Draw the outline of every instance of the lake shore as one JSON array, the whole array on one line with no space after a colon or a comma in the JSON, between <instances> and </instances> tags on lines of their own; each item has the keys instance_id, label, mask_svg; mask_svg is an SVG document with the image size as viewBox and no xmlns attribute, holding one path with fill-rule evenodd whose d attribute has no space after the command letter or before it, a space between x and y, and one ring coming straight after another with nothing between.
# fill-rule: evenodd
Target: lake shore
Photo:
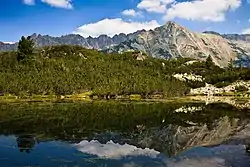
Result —
<instances>
[{"instance_id":1,"label":"lake shore","mask_svg":"<svg viewBox=\"0 0 250 167\"><path fill-rule=\"evenodd\" d=\"M97 102L95 101L102 102L121 102L125 101L138 102L152 102L171 103L171 102L178 103L204 103L208 104L213 103L227 103L236 107L241 108L250 108L250 98L239 96L203 96L201 95L193 96L176 97L160 98L156 95L157 98L143 98L139 95L122 96L118 96L120 97L115 99L110 99L92 98L91 99L89 95L83 94L79 95L58 96L54 95L37 95L21 97L15 96L14 95L0 96L0 103L5 103L38 102Z\"/></svg>"}]
</instances>

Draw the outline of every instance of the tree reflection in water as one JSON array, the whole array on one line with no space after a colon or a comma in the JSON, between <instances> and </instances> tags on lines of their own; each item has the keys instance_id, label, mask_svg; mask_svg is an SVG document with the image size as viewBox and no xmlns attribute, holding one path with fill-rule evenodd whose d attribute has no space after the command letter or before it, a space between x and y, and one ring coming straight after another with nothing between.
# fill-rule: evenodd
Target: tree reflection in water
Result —
<instances>
[{"instance_id":1,"label":"tree reflection in water","mask_svg":"<svg viewBox=\"0 0 250 167\"><path fill-rule=\"evenodd\" d=\"M17 145L21 153L22 152L30 153L31 149L32 150L36 143L36 141L34 137L30 135L21 135L19 136L18 136L16 140L17 140Z\"/></svg>"}]
</instances>

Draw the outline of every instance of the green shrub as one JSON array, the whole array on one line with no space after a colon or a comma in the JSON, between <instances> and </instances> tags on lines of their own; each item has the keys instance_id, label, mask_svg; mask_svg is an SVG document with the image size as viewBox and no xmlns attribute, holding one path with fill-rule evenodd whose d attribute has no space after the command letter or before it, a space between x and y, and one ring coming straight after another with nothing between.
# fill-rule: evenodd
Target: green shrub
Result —
<instances>
[{"instance_id":1,"label":"green shrub","mask_svg":"<svg viewBox=\"0 0 250 167\"><path fill-rule=\"evenodd\" d=\"M244 92L248 91L248 88L242 85L238 86L236 86L235 89L237 92Z\"/></svg>"}]
</instances>

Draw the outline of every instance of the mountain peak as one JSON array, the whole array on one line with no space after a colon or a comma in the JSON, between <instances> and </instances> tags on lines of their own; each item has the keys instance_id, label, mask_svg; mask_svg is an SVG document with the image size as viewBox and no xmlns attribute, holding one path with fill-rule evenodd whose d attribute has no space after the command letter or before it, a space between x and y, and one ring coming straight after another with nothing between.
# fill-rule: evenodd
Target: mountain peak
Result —
<instances>
[{"instance_id":1,"label":"mountain peak","mask_svg":"<svg viewBox=\"0 0 250 167\"><path fill-rule=\"evenodd\" d=\"M169 21L164 25L162 27L168 30L174 30L181 31L185 31L188 29L180 25L175 22L171 21Z\"/></svg>"},{"instance_id":2,"label":"mountain peak","mask_svg":"<svg viewBox=\"0 0 250 167\"><path fill-rule=\"evenodd\" d=\"M175 27L179 27L184 28L184 27L173 21L169 21L163 26L169 27L167 26Z\"/></svg>"}]
</instances>

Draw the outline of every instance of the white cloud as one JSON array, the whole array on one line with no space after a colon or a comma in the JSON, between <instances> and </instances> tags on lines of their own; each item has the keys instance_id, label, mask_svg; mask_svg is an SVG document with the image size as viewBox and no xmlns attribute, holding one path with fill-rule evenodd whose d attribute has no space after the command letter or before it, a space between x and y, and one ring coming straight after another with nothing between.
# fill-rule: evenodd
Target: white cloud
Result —
<instances>
[{"instance_id":1,"label":"white cloud","mask_svg":"<svg viewBox=\"0 0 250 167\"><path fill-rule=\"evenodd\" d=\"M163 14L163 17L165 21L172 20L176 18L186 19L187 20L191 20L208 21L217 22L224 21L226 16L227 12L236 10L236 9L240 7L241 3L242 0L201 0L183 1L179 2L175 0L141 0L141 1L137 6L138 9L145 10L150 13L156 13Z\"/></svg>"},{"instance_id":2,"label":"white cloud","mask_svg":"<svg viewBox=\"0 0 250 167\"><path fill-rule=\"evenodd\" d=\"M158 13L165 13L167 9L167 5L171 4L176 1L174 0L142 0L137 6L138 9L146 10L147 12Z\"/></svg>"},{"instance_id":3,"label":"white cloud","mask_svg":"<svg viewBox=\"0 0 250 167\"><path fill-rule=\"evenodd\" d=\"M42 2L54 7L69 9L72 9L73 8L72 1L73 0L41 0ZM35 0L23 0L23 3L29 5L33 5L35 4Z\"/></svg>"},{"instance_id":4,"label":"white cloud","mask_svg":"<svg viewBox=\"0 0 250 167\"><path fill-rule=\"evenodd\" d=\"M123 15L128 16L136 17L137 16L142 16L142 13L141 12L137 12L133 9L126 9L128 10L124 10L122 13Z\"/></svg>"},{"instance_id":5,"label":"white cloud","mask_svg":"<svg viewBox=\"0 0 250 167\"><path fill-rule=\"evenodd\" d=\"M72 9L73 8L72 3L71 1L73 0L41 0L41 1L50 5L54 7L56 7L68 9Z\"/></svg>"},{"instance_id":6,"label":"white cloud","mask_svg":"<svg viewBox=\"0 0 250 167\"><path fill-rule=\"evenodd\" d=\"M166 14L164 18L166 20L171 20L175 18L180 18L189 20L210 21L216 22L223 21L225 20L225 16L226 12L235 10L236 9L241 6L241 0L192 0L194 1L189 1L176 3L171 6L171 8L167 9Z\"/></svg>"},{"instance_id":7,"label":"white cloud","mask_svg":"<svg viewBox=\"0 0 250 167\"><path fill-rule=\"evenodd\" d=\"M34 5L35 4L35 0L23 0L23 3L29 5Z\"/></svg>"},{"instance_id":8,"label":"white cloud","mask_svg":"<svg viewBox=\"0 0 250 167\"><path fill-rule=\"evenodd\" d=\"M15 44L15 42L2 42L5 44Z\"/></svg>"},{"instance_id":9,"label":"white cloud","mask_svg":"<svg viewBox=\"0 0 250 167\"><path fill-rule=\"evenodd\" d=\"M89 142L89 141L84 140L78 144L75 144L76 149L84 153L93 154L91 155L96 155L101 158L117 159L121 159L122 157L131 156L146 156L154 158L158 156L160 153L160 152L147 148L144 149L138 148L136 146L125 144L123 145L117 144L112 141L107 142L106 144L102 144L99 142L95 140Z\"/></svg>"},{"instance_id":10,"label":"white cloud","mask_svg":"<svg viewBox=\"0 0 250 167\"><path fill-rule=\"evenodd\" d=\"M242 32L242 34L250 34L250 28L246 29L245 28Z\"/></svg>"},{"instance_id":11,"label":"white cloud","mask_svg":"<svg viewBox=\"0 0 250 167\"><path fill-rule=\"evenodd\" d=\"M158 21L153 20L149 22L127 22L121 19L122 18L117 18L115 19L105 19L95 23L87 24L84 25L78 28L78 29L73 33L82 35L84 37L93 36L91 37L96 37L100 35L105 34L109 36L114 36L115 34L124 33L126 34L135 32L135 31L144 29L147 30L153 29L159 26L161 26L156 22Z\"/></svg>"}]
</instances>

